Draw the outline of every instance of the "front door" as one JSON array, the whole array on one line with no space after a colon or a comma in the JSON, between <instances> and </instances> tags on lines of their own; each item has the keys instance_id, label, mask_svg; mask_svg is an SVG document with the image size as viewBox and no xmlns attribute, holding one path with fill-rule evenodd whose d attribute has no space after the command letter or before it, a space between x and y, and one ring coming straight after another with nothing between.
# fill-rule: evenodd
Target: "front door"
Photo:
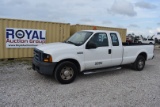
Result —
<instances>
[{"instance_id":1,"label":"front door","mask_svg":"<svg viewBox=\"0 0 160 107\"><path fill-rule=\"evenodd\" d=\"M107 34L102 32L103 33L97 33L93 35L91 39L90 39L88 43L91 42L97 45L95 46L98 48L92 49L85 49L85 68L86 70L90 69L94 69L98 68L107 67L111 66L111 49L108 38Z\"/></svg>"}]
</instances>

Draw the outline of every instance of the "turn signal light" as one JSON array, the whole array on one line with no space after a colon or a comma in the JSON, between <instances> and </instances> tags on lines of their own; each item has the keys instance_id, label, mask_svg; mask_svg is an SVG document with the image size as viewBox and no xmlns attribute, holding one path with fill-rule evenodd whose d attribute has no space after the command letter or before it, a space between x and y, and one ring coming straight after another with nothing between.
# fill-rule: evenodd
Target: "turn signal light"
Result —
<instances>
[{"instance_id":1,"label":"turn signal light","mask_svg":"<svg viewBox=\"0 0 160 107\"><path fill-rule=\"evenodd\" d=\"M51 55L45 54L44 53L43 60L45 62L52 62L52 58Z\"/></svg>"}]
</instances>

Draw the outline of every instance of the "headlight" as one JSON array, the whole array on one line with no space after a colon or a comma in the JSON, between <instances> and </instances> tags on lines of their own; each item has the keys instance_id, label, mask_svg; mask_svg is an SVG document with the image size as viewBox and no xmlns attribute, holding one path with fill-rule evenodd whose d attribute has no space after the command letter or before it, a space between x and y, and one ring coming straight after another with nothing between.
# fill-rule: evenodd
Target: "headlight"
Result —
<instances>
[{"instance_id":1,"label":"headlight","mask_svg":"<svg viewBox=\"0 0 160 107\"><path fill-rule=\"evenodd\" d=\"M51 55L43 53L43 61L46 62L52 62L52 58Z\"/></svg>"}]
</instances>

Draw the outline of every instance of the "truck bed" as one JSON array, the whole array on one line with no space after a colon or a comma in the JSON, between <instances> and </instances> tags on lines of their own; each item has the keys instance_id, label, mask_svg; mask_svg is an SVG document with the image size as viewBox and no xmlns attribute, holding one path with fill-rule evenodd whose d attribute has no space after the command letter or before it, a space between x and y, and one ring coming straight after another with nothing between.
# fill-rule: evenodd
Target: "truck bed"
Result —
<instances>
[{"instance_id":1,"label":"truck bed","mask_svg":"<svg viewBox=\"0 0 160 107\"><path fill-rule=\"evenodd\" d=\"M123 47L123 60L122 64L124 64L133 63L136 59L139 54L139 53L143 52L147 54L147 59L145 60L151 59L153 56L154 45L149 44L145 44L131 43L122 43Z\"/></svg>"}]
</instances>

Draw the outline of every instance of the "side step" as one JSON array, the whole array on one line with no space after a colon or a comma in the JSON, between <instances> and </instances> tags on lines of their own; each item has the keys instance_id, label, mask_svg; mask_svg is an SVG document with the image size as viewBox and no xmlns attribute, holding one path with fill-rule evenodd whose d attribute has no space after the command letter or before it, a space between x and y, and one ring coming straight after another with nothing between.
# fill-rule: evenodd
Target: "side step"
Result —
<instances>
[{"instance_id":1,"label":"side step","mask_svg":"<svg viewBox=\"0 0 160 107\"><path fill-rule=\"evenodd\" d=\"M84 71L83 74L86 75L98 73L109 71L121 70L120 69L122 68L120 67L115 67L111 68L101 69L94 70Z\"/></svg>"}]
</instances>

